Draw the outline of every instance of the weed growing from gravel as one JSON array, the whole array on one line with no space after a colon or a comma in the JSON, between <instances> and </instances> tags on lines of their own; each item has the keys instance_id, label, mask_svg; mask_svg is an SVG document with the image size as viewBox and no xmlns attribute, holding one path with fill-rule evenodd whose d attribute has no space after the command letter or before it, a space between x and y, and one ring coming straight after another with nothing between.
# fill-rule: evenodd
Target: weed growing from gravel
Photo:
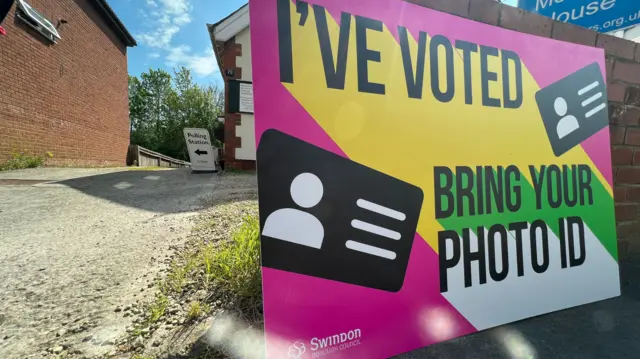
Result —
<instances>
[{"instance_id":1,"label":"weed growing from gravel","mask_svg":"<svg viewBox=\"0 0 640 359\"><path fill-rule=\"evenodd\" d=\"M155 359L155 357L142 355L143 354L135 354L130 358L133 359Z\"/></svg>"},{"instance_id":2,"label":"weed growing from gravel","mask_svg":"<svg viewBox=\"0 0 640 359\"><path fill-rule=\"evenodd\" d=\"M211 244L205 248L202 255L207 280L216 283L219 288L240 297L256 297L261 295L261 279L259 257L260 253L259 230L259 224L257 216L246 216L240 229L233 234L231 241L222 243L218 248L213 248Z\"/></svg>"},{"instance_id":3,"label":"weed growing from gravel","mask_svg":"<svg viewBox=\"0 0 640 359\"><path fill-rule=\"evenodd\" d=\"M171 267L165 283L164 284L164 289L169 290L173 292L178 294L182 292L188 280L189 276L192 272L198 265L198 258L194 257L189 254L183 255L183 260L179 263L174 261L171 265Z\"/></svg>"},{"instance_id":4,"label":"weed growing from gravel","mask_svg":"<svg viewBox=\"0 0 640 359\"><path fill-rule=\"evenodd\" d=\"M210 311L210 307L208 305L196 300L190 304L189 309L187 313L187 320L189 321L193 321L205 315Z\"/></svg>"},{"instance_id":5,"label":"weed growing from gravel","mask_svg":"<svg viewBox=\"0 0 640 359\"><path fill-rule=\"evenodd\" d=\"M165 313L168 304L168 300L165 294L161 293L155 298L157 299L149 305L149 316L148 321L150 324L158 321Z\"/></svg>"}]
</instances>

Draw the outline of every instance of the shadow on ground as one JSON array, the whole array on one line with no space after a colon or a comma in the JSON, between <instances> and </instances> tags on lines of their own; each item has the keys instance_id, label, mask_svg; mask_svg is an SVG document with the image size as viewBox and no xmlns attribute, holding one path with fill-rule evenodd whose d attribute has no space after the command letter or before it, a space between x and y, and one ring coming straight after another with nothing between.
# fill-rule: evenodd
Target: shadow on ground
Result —
<instances>
[{"instance_id":1,"label":"shadow on ground","mask_svg":"<svg viewBox=\"0 0 640 359\"><path fill-rule=\"evenodd\" d=\"M60 185L75 189L89 195L130 207L161 213L175 213L202 208L204 204L202 198L213 192L219 177L217 173L193 173L188 169L177 169L173 170L146 171L140 170L114 172L59 181L49 185Z\"/></svg>"},{"instance_id":2,"label":"shadow on ground","mask_svg":"<svg viewBox=\"0 0 640 359\"><path fill-rule=\"evenodd\" d=\"M640 255L620 262L623 296L616 298L586 305L525 320L438 344L395 357L395 359L422 359L426 358L449 359L607 359L635 358L640 357ZM200 338L185 355L171 355L166 359L211 358L220 358L211 354L211 348Z\"/></svg>"}]
</instances>

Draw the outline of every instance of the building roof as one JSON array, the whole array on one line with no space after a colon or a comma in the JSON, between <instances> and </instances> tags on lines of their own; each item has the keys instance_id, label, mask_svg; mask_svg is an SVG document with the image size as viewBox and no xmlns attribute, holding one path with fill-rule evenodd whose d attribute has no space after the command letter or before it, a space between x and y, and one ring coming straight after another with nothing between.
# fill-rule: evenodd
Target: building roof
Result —
<instances>
[{"instance_id":1,"label":"building roof","mask_svg":"<svg viewBox=\"0 0 640 359\"><path fill-rule=\"evenodd\" d=\"M247 27L249 26L249 8L247 3L224 18L213 24L207 24L210 33L216 40L225 42Z\"/></svg>"},{"instance_id":2,"label":"building roof","mask_svg":"<svg viewBox=\"0 0 640 359\"><path fill-rule=\"evenodd\" d=\"M209 33L213 49L220 71L224 74L219 51L216 45L216 41L226 42L244 29L249 26L249 8L247 3L224 18L213 24L207 24L207 28Z\"/></svg>"},{"instance_id":3,"label":"building roof","mask_svg":"<svg viewBox=\"0 0 640 359\"><path fill-rule=\"evenodd\" d=\"M232 17L234 15L238 13L242 10L248 7L248 3L242 6L227 16L223 18L217 22L213 24L208 25L211 26L215 27Z\"/></svg>"},{"instance_id":4,"label":"building roof","mask_svg":"<svg viewBox=\"0 0 640 359\"><path fill-rule=\"evenodd\" d=\"M133 47L137 45L136 41L133 37L128 31L124 25L107 2L107 0L93 0L99 13L107 20L107 24L125 44L126 46Z\"/></svg>"}]
</instances>

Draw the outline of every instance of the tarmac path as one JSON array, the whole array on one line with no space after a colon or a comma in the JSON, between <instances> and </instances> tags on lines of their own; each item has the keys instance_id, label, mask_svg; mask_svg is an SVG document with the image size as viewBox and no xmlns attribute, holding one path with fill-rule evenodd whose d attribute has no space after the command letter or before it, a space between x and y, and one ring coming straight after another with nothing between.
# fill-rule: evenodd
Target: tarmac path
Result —
<instances>
[{"instance_id":1,"label":"tarmac path","mask_svg":"<svg viewBox=\"0 0 640 359\"><path fill-rule=\"evenodd\" d=\"M164 266L164 260L173 245L179 243L190 231L193 217L201 207L201 198L212 192L217 180L217 174L193 174L187 169L148 171L133 171L125 169L64 169L45 168L31 170L0 172L0 359L50 356L63 349L80 357L101 355L114 349L115 340L124 333L131 320L114 311L115 307L142 300L158 270Z\"/></svg>"}]
</instances>

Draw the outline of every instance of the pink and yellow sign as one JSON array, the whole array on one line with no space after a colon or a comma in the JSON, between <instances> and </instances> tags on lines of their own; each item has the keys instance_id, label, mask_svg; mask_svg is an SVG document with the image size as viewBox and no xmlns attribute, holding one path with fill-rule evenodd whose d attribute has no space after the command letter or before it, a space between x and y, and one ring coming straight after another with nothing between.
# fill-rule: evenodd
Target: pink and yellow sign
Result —
<instances>
[{"instance_id":1,"label":"pink and yellow sign","mask_svg":"<svg viewBox=\"0 0 640 359\"><path fill-rule=\"evenodd\" d=\"M354 1L336 0L250 0L253 70L267 358L383 358L514 321L620 295L614 214L603 50L531 36L475 22L397 0Z\"/></svg>"}]
</instances>

